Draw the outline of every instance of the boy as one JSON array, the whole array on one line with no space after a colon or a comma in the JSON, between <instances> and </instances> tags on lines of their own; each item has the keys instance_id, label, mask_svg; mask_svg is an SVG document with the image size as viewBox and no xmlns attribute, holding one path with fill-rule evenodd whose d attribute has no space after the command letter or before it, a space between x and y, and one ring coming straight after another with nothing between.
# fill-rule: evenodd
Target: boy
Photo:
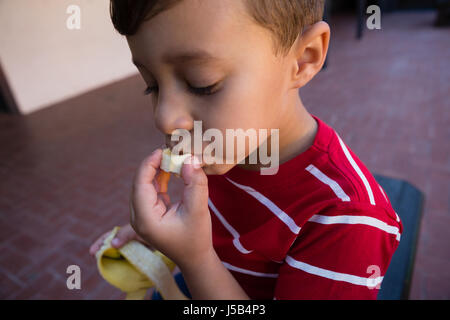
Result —
<instances>
[{"instance_id":1,"label":"boy","mask_svg":"<svg viewBox=\"0 0 450 320\"><path fill-rule=\"evenodd\" d=\"M193 299L376 299L379 287L393 254L399 243L402 226L387 197L369 171L332 128L305 110L297 90L307 84L322 68L328 49L330 33L328 25L322 21L323 1L303 0L173 0L124 1L112 0L111 13L114 26L121 34L126 35L133 59L147 85L156 126L165 133L168 141L175 129L193 130L195 121L201 121L204 128L216 128L225 135L226 129L278 129L279 167L275 175L260 175L263 163L249 164L207 164L195 157L183 164L182 175L185 185L182 201L172 205L166 194L158 193L159 187L155 180L161 161L161 150L157 150L142 162L135 176L131 196L131 226L124 227L118 237L118 248L131 239L139 239L164 253L178 265ZM265 141L258 141L257 147L245 146L245 157L260 148ZM98 250L102 237L91 248L91 254Z\"/></svg>"}]
</instances>

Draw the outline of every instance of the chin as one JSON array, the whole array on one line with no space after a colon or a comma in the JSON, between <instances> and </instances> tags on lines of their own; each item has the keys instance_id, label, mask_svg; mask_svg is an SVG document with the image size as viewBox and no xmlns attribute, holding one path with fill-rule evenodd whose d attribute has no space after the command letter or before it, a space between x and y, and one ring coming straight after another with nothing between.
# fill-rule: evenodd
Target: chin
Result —
<instances>
[{"instance_id":1,"label":"chin","mask_svg":"<svg viewBox=\"0 0 450 320\"><path fill-rule=\"evenodd\" d=\"M207 176L208 175L221 175L225 174L232 169L235 165L236 164L216 164L212 165L208 165L204 167L203 168L203 169Z\"/></svg>"}]
</instances>

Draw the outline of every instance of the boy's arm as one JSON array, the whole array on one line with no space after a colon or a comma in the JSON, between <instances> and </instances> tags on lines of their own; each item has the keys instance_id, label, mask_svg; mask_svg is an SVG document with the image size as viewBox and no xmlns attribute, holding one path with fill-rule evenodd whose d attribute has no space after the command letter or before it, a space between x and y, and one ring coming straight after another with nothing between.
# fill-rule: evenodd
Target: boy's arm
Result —
<instances>
[{"instance_id":1,"label":"boy's arm","mask_svg":"<svg viewBox=\"0 0 450 320\"><path fill-rule=\"evenodd\" d=\"M214 249L206 258L201 261L192 261L192 263L183 266L179 266L193 300L250 300L248 296L225 266L223 264Z\"/></svg>"}]
</instances>

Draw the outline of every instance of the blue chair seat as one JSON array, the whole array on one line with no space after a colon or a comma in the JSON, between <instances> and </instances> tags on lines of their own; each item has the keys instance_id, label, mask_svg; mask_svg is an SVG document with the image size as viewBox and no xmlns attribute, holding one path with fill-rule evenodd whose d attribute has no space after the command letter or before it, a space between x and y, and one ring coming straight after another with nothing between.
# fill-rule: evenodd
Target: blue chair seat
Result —
<instances>
[{"instance_id":1,"label":"blue chair seat","mask_svg":"<svg viewBox=\"0 0 450 320\"><path fill-rule=\"evenodd\" d=\"M423 193L410 183L404 180L391 178L380 175L374 174L375 178L382 187L388 196L394 209L397 213L401 220L403 225L403 231L399 245L391 260L391 262L385 275L378 295L378 300L401 300L408 299L417 243L419 229L423 208L424 197Z\"/></svg>"}]
</instances>

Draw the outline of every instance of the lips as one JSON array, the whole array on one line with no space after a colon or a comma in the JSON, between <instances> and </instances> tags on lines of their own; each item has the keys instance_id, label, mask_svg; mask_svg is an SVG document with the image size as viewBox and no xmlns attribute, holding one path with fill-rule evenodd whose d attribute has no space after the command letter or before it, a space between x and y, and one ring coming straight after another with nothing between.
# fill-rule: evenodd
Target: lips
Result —
<instances>
[{"instance_id":1,"label":"lips","mask_svg":"<svg viewBox=\"0 0 450 320\"><path fill-rule=\"evenodd\" d=\"M165 144L167 148L169 148L171 150L176 146L178 142L174 141L171 141L171 137L170 136L166 136L165 140Z\"/></svg>"}]
</instances>

